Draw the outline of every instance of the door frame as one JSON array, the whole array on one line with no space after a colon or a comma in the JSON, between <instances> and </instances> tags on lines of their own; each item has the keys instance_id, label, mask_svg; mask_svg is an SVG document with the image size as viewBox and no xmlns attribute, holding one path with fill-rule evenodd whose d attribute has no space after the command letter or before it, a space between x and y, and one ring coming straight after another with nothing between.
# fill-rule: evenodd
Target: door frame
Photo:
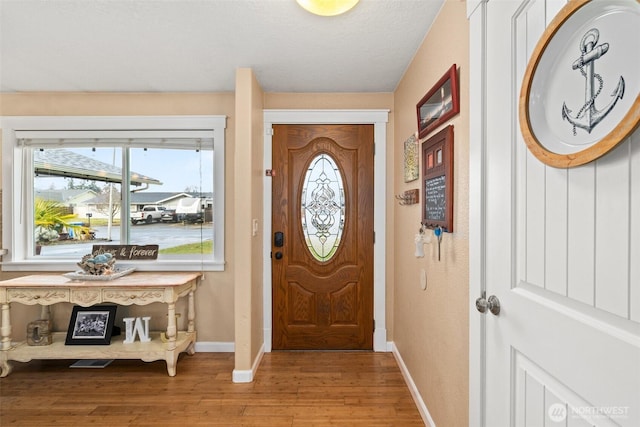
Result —
<instances>
[{"instance_id":1,"label":"door frame","mask_svg":"<svg viewBox=\"0 0 640 427\"><path fill-rule=\"evenodd\" d=\"M386 165L387 128L389 109L348 110L299 110L267 109L263 111L264 131L264 156L263 163L265 171L272 168L272 124L374 124L374 142L375 146L374 169L374 208L374 231L375 235L374 252L374 322L373 349L377 352L386 352L391 351L386 332ZM272 352L272 274L271 263L272 183L270 179L265 179L263 187L263 300L264 348L265 352Z\"/></svg>"},{"instance_id":2,"label":"door frame","mask_svg":"<svg viewBox=\"0 0 640 427\"><path fill-rule=\"evenodd\" d=\"M475 305L475 299L481 296L486 289L486 263L484 247L486 240L486 186L485 177L487 165L485 155L487 147L486 132L486 106L487 102L486 75L486 0L467 1L467 16L470 28L469 52L470 59L469 106L470 121L469 128L469 335L469 427L484 427L486 416L485 412L486 338L486 317L477 312Z\"/></svg>"}]
</instances>

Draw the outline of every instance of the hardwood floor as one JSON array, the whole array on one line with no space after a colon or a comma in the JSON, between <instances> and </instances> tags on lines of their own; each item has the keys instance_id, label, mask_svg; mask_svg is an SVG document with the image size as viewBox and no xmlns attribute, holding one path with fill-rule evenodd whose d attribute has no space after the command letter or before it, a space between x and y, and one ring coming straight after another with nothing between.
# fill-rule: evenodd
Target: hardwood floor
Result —
<instances>
[{"instance_id":1,"label":"hardwood floor","mask_svg":"<svg viewBox=\"0 0 640 427\"><path fill-rule=\"evenodd\" d=\"M168 377L165 362L144 363L140 361L116 360L105 369L69 369L70 361L33 361L25 364L12 362L13 372L7 377L0 379L0 426L182 426L424 426L421 418L392 354L365 352L273 352L265 354L253 384L235 384L230 381L235 359L231 353L197 353L193 356L181 355L177 368L177 377Z\"/></svg>"}]
</instances>

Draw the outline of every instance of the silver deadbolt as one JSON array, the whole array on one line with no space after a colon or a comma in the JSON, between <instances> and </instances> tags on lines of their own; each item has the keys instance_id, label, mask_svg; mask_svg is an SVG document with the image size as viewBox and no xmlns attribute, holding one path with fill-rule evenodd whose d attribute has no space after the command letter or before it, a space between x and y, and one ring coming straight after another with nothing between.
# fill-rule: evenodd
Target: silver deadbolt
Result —
<instances>
[{"instance_id":1,"label":"silver deadbolt","mask_svg":"<svg viewBox=\"0 0 640 427\"><path fill-rule=\"evenodd\" d=\"M477 310L481 313L485 313L488 309L492 314L497 315L500 313L500 303L498 299L495 295L490 295L488 300L483 297L478 298L476 301L476 306Z\"/></svg>"}]
</instances>

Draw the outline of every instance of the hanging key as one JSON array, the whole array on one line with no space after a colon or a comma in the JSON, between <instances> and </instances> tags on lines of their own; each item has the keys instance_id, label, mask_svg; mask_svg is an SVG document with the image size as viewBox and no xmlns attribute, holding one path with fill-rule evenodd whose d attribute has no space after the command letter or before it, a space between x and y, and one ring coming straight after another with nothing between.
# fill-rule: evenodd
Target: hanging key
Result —
<instances>
[{"instance_id":1,"label":"hanging key","mask_svg":"<svg viewBox=\"0 0 640 427\"><path fill-rule=\"evenodd\" d=\"M441 257L441 243L443 231L441 227L439 226L437 226L434 230L434 235L436 236L438 244L438 261L440 261Z\"/></svg>"}]
</instances>

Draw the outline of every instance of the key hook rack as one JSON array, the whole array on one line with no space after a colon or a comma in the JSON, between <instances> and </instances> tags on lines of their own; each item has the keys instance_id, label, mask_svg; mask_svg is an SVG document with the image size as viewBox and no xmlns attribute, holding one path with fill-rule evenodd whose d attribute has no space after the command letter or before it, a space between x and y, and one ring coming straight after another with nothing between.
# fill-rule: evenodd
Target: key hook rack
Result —
<instances>
[{"instance_id":1,"label":"key hook rack","mask_svg":"<svg viewBox=\"0 0 640 427\"><path fill-rule=\"evenodd\" d=\"M442 231L443 232L447 233L449 232L446 227L443 227L435 223L431 223L423 221L422 223L421 221L421 230L425 230L420 232L422 232L426 231L428 229L434 230L438 228L439 227Z\"/></svg>"},{"instance_id":2,"label":"key hook rack","mask_svg":"<svg viewBox=\"0 0 640 427\"><path fill-rule=\"evenodd\" d=\"M399 204L403 206L406 205L411 205L419 203L419 189L414 189L412 190L408 190L398 195L395 195L395 198L400 201Z\"/></svg>"},{"instance_id":3,"label":"key hook rack","mask_svg":"<svg viewBox=\"0 0 640 427\"><path fill-rule=\"evenodd\" d=\"M438 257L438 261L441 261L441 246L443 234L447 230L439 225L426 223L427 222L421 222L419 232L416 236L415 240L416 246L416 252L415 256L419 258L423 257L424 255L422 248L422 243L430 243L431 239L426 233L426 229L432 229L437 243Z\"/></svg>"}]
</instances>

